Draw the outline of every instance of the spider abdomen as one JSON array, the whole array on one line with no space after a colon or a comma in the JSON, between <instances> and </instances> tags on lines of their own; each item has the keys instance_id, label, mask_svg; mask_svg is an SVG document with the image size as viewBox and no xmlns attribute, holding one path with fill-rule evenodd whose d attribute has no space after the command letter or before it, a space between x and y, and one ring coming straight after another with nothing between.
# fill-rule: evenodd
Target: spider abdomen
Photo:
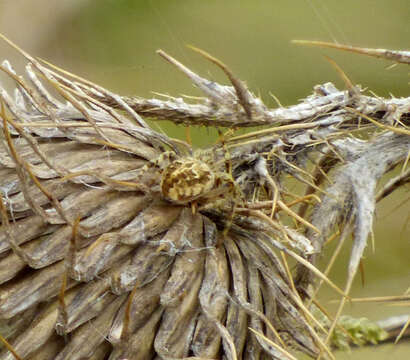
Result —
<instances>
[{"instance_id":1,"label":"spider abdomen","mask_svg":"<svg viewBox=\"0 0 410 360\"><path fill-rule=\"evenodd\" d=\"M161 185L161 192L165 199L178 204L186 204L201 197L210 191L214 187L215 181L215 175L207 164L197 159L179 159L174 161L166 167L162 174Z\"/></svg>"}]
</instances>

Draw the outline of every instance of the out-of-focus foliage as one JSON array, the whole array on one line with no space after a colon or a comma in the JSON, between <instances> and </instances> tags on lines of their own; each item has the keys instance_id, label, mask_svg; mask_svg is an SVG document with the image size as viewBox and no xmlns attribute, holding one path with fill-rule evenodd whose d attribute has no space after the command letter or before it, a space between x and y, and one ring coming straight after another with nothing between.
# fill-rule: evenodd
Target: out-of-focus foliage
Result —
<instances>
[{"instance_id":1,"label":"out-of-focus foliage","mask_svg":"<svg viewBox=\"0 0 410 360\"><path fill-rule=\"evenodd\" d=\"M368 319L366 318L354 318L350 316L342 316L339 321L339 324L347 333L339 329L336 329L332 339L333 344L340 349L346 351L350 349L349 344L353 343L356 345L361 346L368 343L375 344L385 339L388 334L376 324Z\"/></svg>"}]
</instances>

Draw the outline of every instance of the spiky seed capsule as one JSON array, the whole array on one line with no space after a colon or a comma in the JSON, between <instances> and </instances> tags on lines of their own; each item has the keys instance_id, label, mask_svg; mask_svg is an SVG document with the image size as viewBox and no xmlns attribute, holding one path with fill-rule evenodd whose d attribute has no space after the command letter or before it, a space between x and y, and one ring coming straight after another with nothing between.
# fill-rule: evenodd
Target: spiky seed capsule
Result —
<instances>
[{"instance_id":1,"label":"spiky seed capsule","mask_svg":"<svg viewBox=\"0 0 410 360\"><path fill-rule=\"evenodd\" d=\"M207 164L197 159L179 159L174 161L166 167L162 174L161 185L161 191L164 198L174 203L181 204L185 204L196 199L197 199L206 194L214 187L215 181L215 175Z\"/></svg>"}]
</instances>

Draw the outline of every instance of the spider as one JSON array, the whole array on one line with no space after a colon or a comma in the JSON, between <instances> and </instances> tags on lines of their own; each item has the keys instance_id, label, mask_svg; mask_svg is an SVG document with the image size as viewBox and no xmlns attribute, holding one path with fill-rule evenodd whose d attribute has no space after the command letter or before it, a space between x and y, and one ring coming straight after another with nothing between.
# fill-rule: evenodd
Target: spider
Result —
<instances>
[{"instance_id":1,"label":"spider","mask_svg":"<svg viewBox=\"0 0 410 360\"><path fill-rule=\"evenodd\" d=\"M178 205L186 205L190 204L194 207L198 206L204 208L208 208L217 204L221 204L225 205L227 200L234 198L234 202L242 197L238 186L230 173L222 170L217 161L214 161L210 151L197 151L192 156L180 157L170 150L161 154L157 159L152 161L148 164L146 169L150 167L158 167L161 177L159 188L162 199Z\"/></svg>"}]
</instances>

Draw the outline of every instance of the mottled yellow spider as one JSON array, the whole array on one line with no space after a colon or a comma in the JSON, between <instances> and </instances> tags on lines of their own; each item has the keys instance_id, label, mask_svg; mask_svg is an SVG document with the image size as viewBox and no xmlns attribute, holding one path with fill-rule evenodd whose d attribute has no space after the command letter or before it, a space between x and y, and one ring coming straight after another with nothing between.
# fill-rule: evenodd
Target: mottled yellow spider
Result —
<instances>
[{"instance_id":1,"label":"mottled yellow spider","mask_svg":"<svg viewBox=\"0 0 410 360\"><path fill-rule=\"evenodd\" d=\"M212 155L207 151L197 151L193 156L179 157L173 152L165 152L157 159L149 164L159 168L161 176L160 185L160 192L163 199L172 203L180 205L185 205L189 204L203 208L218 207L225 205L227 201L237 203L241 198L241 193L231 174L218 165L219 162L214 160Z\"/></svg>"},{"instance_id":2,"label":"mottled yellow spider","mask_svg":"<svg viewBox=\"0 0 410 360\"><path fill-rule=\"evenodd\" d=\"M205 196L213 190L217 178L215 174L206 163L194 158L184 158L175 160L168 165L162 173L160 186L162 195L168 201L178 204L185 204L196 200L201 197Z\"/></svg>"}]
</instances>

